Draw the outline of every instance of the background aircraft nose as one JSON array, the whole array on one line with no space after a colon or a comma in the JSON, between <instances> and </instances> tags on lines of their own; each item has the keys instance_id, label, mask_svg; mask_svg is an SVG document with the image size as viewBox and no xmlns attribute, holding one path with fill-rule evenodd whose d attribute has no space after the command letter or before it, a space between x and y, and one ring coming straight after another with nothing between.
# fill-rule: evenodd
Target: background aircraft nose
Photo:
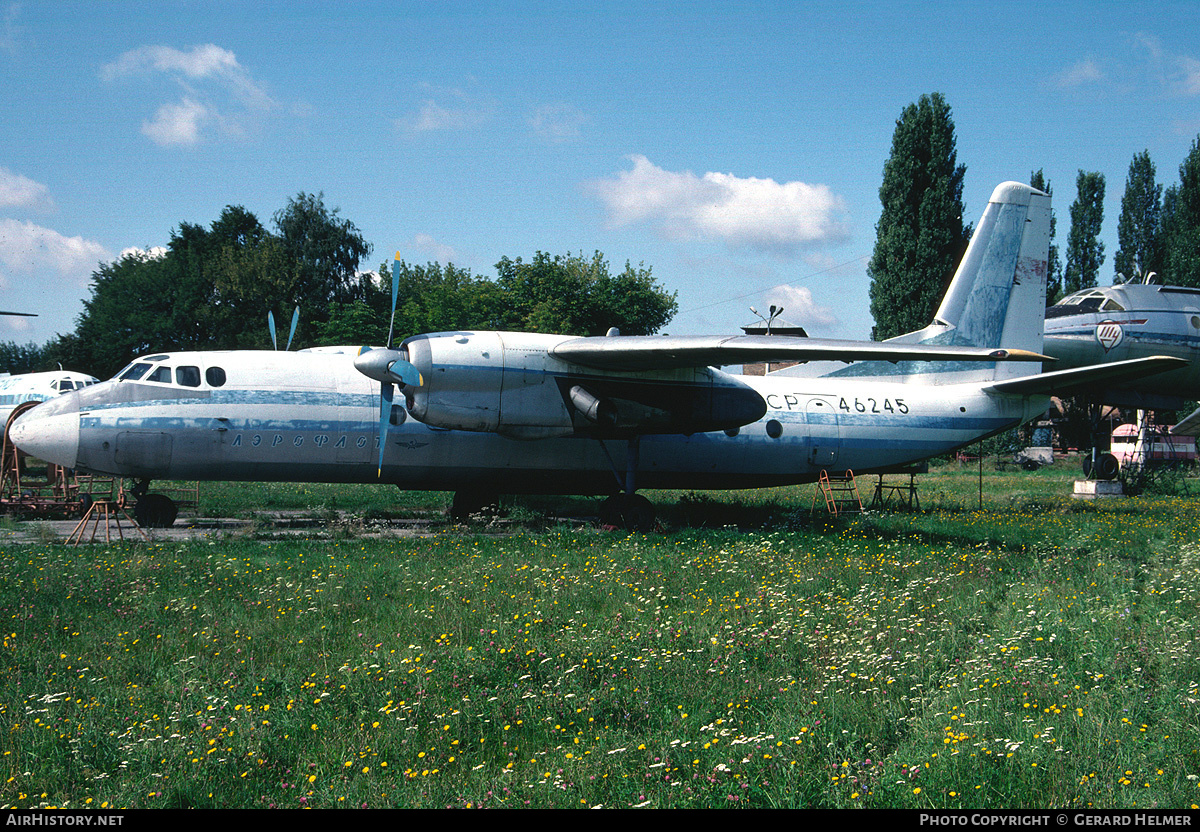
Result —
<instances>
[{"instance_id":1,"label":"background aircraft nose","mask_svg":"<svg viewBox=\"0 0 1200 832\"><path fill-rule=\"evenodd\" d=\"M23 452L38 459L68 468L75 468L79 442L79 415L77 403L74 407L63 407L65 396L38 406L21 415L10 428L9 435L14 444Z\"/></svg>"}]
</instances>

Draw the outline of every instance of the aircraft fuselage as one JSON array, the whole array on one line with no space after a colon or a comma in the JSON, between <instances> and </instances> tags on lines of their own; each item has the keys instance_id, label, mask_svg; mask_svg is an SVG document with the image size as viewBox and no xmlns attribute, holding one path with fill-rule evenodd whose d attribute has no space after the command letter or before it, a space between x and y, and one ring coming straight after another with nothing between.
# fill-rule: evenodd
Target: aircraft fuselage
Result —
<instances>
[{"instance_id":1,"label":"aircraft fuselage","mask_svg":"<svg viewBox=\"0 0 1200 832\"><path fill-rule=\"evenodd\" d=\"M1124 284L1108 287L1097 287L1072 294L1046 311L1044 352L1057 360L1053 369L1069 369L1153 356L1170 356L1187 360L1189 365L1178 370L1124 382L1117 388L1095 391L1095 398L1107 403L1139 407L1176 407L1174 400L1200 399L1200 290L1150 284Z\"/></svg>"},{"instance_id":2,"label":"aircraft fuselage","mask_svg":"<svg viewBox=\"0 0 1200 832\"><path fill-rule=\"evenodd\" d=\"M115 379L39 407L39 446L25 448L65 466L128 477L170 479L392 483L407 489L454 490L469 488L507 493L597 494L617 491L625 468L626 438L577 435L527 440L486 432L434 428L415 420L398 404L387 430L382 470L377 476L379 388L355 369L350 354L241 352L176 354L160 357L159 366L197 368L195 386L180 386L169 372L164 382ZM864 472L904 465L947 452L1016 425L1046 409L1047 398L988 395L976 384L931 385L871 381L733 376L763 397L767 411L756 421L726 431L641 435L637 479L638 488L721 489L773 486L814 480L824 470Z\"/></svg>"}]
</instances>

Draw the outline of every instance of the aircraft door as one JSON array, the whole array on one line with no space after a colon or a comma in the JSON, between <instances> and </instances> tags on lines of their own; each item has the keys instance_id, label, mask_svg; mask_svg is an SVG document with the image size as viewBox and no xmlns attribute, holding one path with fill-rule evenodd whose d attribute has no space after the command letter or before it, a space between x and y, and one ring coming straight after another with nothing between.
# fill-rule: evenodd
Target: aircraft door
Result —
<instances>
[{"instance_id":1,"label":"aircraft door","mask_svg":"<svg viewBox=\"0 0 1200 832\"><path fill-rule=\"evenodd\" d=\"M117 434L115 445L114 459L119 472L125 476L135 477L162 478L167 475L171 463L173 441L171 434L157 431L127 430Z\"/></svg>"},{"instance_id":2,"label":"aircraft door","mask_svg":"<svg viewBox=\"0 0 1200 832\"><path fill-rule=\"evenodd\" d=\"M836 408L831 401L813 398L809 400L806 406L806 417L808 429L809 449L807 461L813 469L833 469L837 462L840 451L840 434Z\"/></svg>"}]
</instances>

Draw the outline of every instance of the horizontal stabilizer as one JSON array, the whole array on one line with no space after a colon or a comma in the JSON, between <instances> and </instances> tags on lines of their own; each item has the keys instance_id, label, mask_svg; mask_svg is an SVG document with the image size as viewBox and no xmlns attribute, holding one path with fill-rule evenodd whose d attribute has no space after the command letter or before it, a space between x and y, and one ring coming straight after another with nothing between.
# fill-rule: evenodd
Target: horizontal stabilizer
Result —
<instances>
[{"instance_id":1,"label":"horizontal stabilizer","mask_svg":"<svg viewBox=\"0 0 1200 832\"><path fill-rule=\"evenodd\" d=\"M1139 378L1176 369L1187 365L1187 360L1162 355L1144 358L1039 374L995 382L985 387L985 391L1009 394L1034 395L1072 395L1087 392L1098 385L1123 381L1134 378Z\"/></svg>"},{"instance_id":2,"label":"horizontal stabilizer","mask_svg":"<svg viewBox=\"0 0 1200 832\"><path fill-rule=\"evenodd\" d=\"M697 336L693 337L627 336L576 337L562 342L549 350L553 356L564 361L596 369L632 372L710 366L724 366L763 361L911 361L1053 361L1048 357L1028 350L807 338L783 336Z\"/></svg>"},{"instance_id":3,"label":"horizontal stabilizer","mask_svg":"<svg viewBox=\"0 0 1200 832\"><path fill-rule=\"evenodd\" d=\"M1194 436L1200 436L1200 408L1198 408L1170 429L1171 435Z\"/></svg>"}]
</instances>

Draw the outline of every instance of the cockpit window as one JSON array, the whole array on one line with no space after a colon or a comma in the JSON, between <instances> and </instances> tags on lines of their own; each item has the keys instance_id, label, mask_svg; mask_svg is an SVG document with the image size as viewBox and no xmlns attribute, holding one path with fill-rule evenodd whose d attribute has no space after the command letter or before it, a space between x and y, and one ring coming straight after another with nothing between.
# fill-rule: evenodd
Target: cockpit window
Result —
<instances>
[{"instance_id":1,"label":"cockpit window","mask_svg":"<svg viewBox=\"0 0 1200 832\"><path fill-rule=\"evenodd\" d=\"M1046 310L1046 318L1062 317L1070 315L1098 312L1102 310L1107 311L1124 311L1124 307L1117 301L1107 296L1103 290L1096 288L1091 288L1074 293L1062 299Z\"/></svg>"},{"instance_id":2,"label":"cockpit window","mask_svg":"<svg viewBox=\"0 0 1200 832\"><path fill-rule=\"evenodd\" d=\"M171 379L171 368L167 366L161 366L157 368L144 379L145 381L161 383L170 383Z\"/></svg>"},{"instance_id":3,"label":"cockpit window","mask_svg":"<svg viewBox=\"0 0 1200 832\"><path fill-rule=\"evenodd\" d=\"M211 387L222 387L226 382L226 374L223 368L214 366L207 368L205 375L206 380Z\"/></svg>"},{"instance_id":4,"label":"cockpit window","mask_svg":"<svg viewBox=\"0 0 1200 832\"><path fill-rule=\"evenodd\" d=\"M200 372L198 367L194 366L181 366L176 369L176 381L180 386L193 387L200 387Z\"/></svg>"},{"instance_id":5,"label":"cockpit window","mask_svg":"<svg viewBox=\"0 0 1200 832\"><path fill-rule=\"evenodd\" d=\"M141 378L151 368L151 364L137 362L130 365L115 377L119 380L126 380L135 381Z\"/></svg>"}]
</instances>

